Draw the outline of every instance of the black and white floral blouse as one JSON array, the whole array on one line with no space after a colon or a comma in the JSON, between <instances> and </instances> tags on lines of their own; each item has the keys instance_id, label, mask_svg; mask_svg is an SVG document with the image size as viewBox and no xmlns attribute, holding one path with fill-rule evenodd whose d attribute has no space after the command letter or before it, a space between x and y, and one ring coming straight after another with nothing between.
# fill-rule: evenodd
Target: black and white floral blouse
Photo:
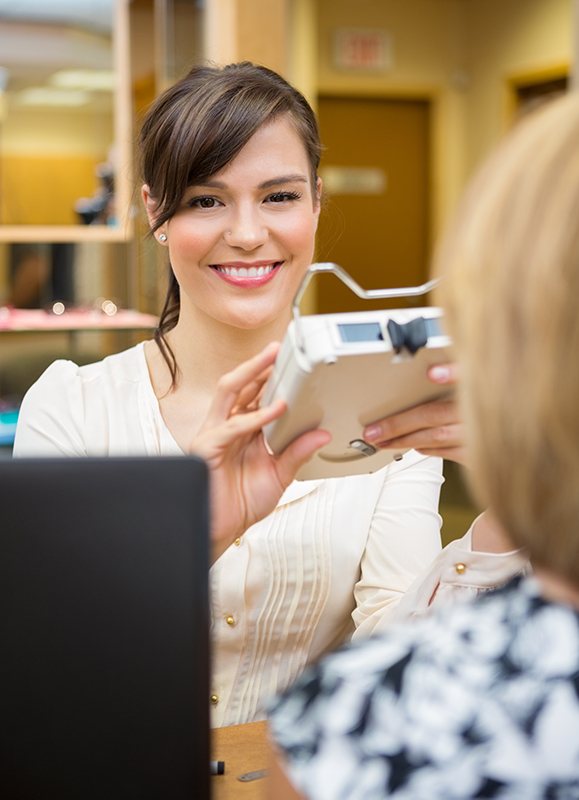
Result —
<instances>
[{"instance_id":1,"label":"black and white floral blouse","mask_svg":"<svg viewBox=\"0 0 579 800\"><path fill-rule=\"evenodd\" d=\"M270 719L273 738L287 759L290 778L298 790L313 800L376 800L387 797L399 800L454 800L460 798L499 798L503 800L571 800L579 797L579 614L567 607L543 601L533 578L517 578L501 589L484 595L473 603L458 604L433 615L393 629L388 635L368 639L331 655L303 676L295 687L273 703Z\"/></svg>"}]
</instances>

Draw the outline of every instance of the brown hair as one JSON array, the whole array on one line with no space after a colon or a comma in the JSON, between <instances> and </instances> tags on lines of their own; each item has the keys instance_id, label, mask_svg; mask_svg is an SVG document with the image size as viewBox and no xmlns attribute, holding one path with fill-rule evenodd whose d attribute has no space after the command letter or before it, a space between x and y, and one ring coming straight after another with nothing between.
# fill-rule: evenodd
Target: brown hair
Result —
<instances>
[{"instance_id":1,"label":"brown hair","mask_svg":"<svg viewBox=\"0 0 579 800\"><path fill-rule=\"evenodd\" d=\"M572 95L554 102L521 122L483 169L467 195L456 223L437 253L436 270L444 276L440 296L447 309L450 330L455 339L461 368L461 391L472 470L471 483L478 501L491 507L510 538L518 545L527 547L534 562L579 585L579 97Z\"/></svg>"},{"instance_id":2,"label":"brown hair","mask_svg":"<svg viewBox=\"0 0 579 800\"><path fill-rule=\"evenodd\" d=\"M141 172L158 210L152 233L176 213L188 186L205 181L232 161L261 126L282 116L287 116L304 144L311 171L312 188L315 193L321 150L318 126L314 112L304 97L278 74L264 67L245 62L222 67L196 66L184 77L158 97L147 112L139 136ZM165 336L177 323L180 309L179 287L171 268L168 291L155 339L171 372L173 388L176 384L177 364Z\"/></svg>"}]
</instances>

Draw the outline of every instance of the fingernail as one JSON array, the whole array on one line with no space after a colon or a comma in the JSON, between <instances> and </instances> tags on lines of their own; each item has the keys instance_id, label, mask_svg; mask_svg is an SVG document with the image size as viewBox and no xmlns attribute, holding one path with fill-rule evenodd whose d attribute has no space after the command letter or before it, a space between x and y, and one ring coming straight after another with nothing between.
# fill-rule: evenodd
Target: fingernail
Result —
<instances>
[{"instance_id":1,"label":"fingernail","mask_svg":"<svg viewBox=\"0 0 579 800\"><path fill-rule=\"evenodd\" d=\"M442 365L432 366L429 372L429 377L431 381L441 383L446 383L450 378L450 369L447 367Z\"/></svg>"},{"instance_id":2,"label":"fingernail","mask_svg":"<svg viewBox=\"0 0 579 800\"><path fill-rule=\"evenodd\" d=\"M382 434L382 429L380 425L376 424L368 427L364 429L364 437L368 442L374 441L379 439Z\"/></svg>"}]
</instances>

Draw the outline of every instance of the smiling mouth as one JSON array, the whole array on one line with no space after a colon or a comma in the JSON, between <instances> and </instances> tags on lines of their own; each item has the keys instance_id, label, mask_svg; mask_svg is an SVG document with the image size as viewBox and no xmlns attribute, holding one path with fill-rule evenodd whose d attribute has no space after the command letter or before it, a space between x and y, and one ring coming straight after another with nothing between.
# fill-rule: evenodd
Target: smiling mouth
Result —
<instances>
[{"instance_id":1,"label":"smiling mouth","mask_svg":"<svg viewBox=\"0 0 579 800\"><path fill-rule=\"evenodd\" d=\"M280 266L282 262L280 261L268 265L255 267L256 266L244 267L212 266L213 269L225 275L232 277L250 278L255 277L262 277L271 273L272 271Z\"/></svg>"}]
</instances>

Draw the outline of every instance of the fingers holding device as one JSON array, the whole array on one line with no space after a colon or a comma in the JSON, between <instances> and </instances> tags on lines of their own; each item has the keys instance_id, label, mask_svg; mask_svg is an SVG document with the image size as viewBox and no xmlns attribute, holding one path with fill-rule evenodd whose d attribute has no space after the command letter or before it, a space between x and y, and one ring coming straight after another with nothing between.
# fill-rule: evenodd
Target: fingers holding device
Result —
<instances>
[{"instance_id":1,"label":"fingers holding device","mask_svg":"<svg viewBox=\"0 0 579 800\"><path fill-rule=\"evenodd\" d=\"M249 527L273 511L283 492L293 480L298 470L313 454L316 449L329 441L329 433L317 429L295 439L274 455L266 448L261 428L279 417L286 408L283 399L278 398L257 408L256 400L266 379L279 347L279 343L271 343L258 355L243 363L221 378L207 417L198 434L190 444L190 452L203 458L209 466L212 525L213 561L239 536Z\"/></svg>"},{"instance_id":2,"label":"fingers holding device","mask_svg":"<svg viewBox=\"0 0 579 800\"><path fill-rule=\"evenodd\" d=\"M462 464L466 463L463 428L456 399L450 394L446 399L423 403L407 410L376 421L364 429L364 439L376 447L389 449L404 448L413 448L426 455L432 455L455 461ZM439 386L446 386L450 390L458 381L458 366L452 363L434 365L428 369L428 377L431 382Z\"/></svg>"}]
</instances>

